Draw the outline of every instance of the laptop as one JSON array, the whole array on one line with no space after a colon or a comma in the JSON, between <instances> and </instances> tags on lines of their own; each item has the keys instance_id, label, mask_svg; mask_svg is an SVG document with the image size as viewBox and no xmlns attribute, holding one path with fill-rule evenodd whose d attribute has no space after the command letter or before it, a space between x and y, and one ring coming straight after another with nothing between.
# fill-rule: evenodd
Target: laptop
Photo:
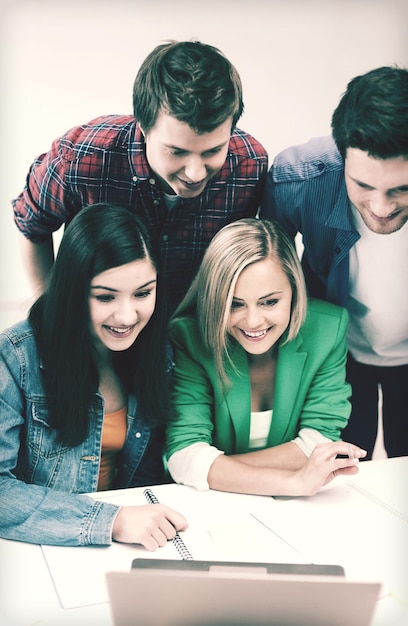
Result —
<instances>
[{"instance_id":1,"label":"laptop","mask_svg":"<svg viewBox=\"0 0 408 626\"><path fill-rule=\"evenodd\" d=\"M107 572L106 578L114 626L345 626L369 626L373 615L381 587L379 582L353 582L346 579L343 568L335 565L249 563L184 560L134 559L130 572Z\"/></svg>"}]
</instances>

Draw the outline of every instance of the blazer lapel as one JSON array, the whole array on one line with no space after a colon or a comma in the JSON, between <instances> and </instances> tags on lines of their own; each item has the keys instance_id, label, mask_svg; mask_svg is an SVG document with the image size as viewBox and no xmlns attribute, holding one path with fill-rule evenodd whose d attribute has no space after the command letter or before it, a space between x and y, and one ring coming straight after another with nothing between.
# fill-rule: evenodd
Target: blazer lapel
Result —
<instances>
[{"instance_id":1,"label":"blazer lapel","mask_svg":"<svg viewBox=\"0 0 408 626\"><path fill-rule=\"evenodd\" d=\"M235 449L236 453L247 452L248 450L250 423L251 401L250 384L247 357L246 352L238 345L232 350L232 356L236 369L227 371L231 381L231 386L226 395L225 400L234 431L236 444Z\"/></svg>"},{"instance_id":2,"label":"blazer lapel","mask_svg":"<svg viewBox=\"0 0 408 626\"><path fill-rule=\"evenodd\" d=\"M279 349L278 363L276 375L275 390L272 424L268 439L268 446L276 445L285 440L285 435L294 417L294 406L302 380L307 353L301 349L303 342L301 332L296 338ZM248 451L250 423L251 401L250 385L247 356L242 347L237 345L232 352L233 361L236 367L236 371L228 370L231 382L231 387L226 394L225 403L234 432L236 441L235 452L239 453Z\"/></svg>"},{"instance_id":3,"label":"blazer lapel","mask_svg":"<svg viewBox=\"0 0 408 626\"><path fill-rule=\"evenodd\" d=\"M301 332L300 334L293 340L279 349L278 361L275 385L275 393L272 423L267 445L276 445L283 442L289 425L293 419L293 413L295 401L300 387L307 354L306 352L301 350L302 343Z\"/></svg>"}]
</instances>

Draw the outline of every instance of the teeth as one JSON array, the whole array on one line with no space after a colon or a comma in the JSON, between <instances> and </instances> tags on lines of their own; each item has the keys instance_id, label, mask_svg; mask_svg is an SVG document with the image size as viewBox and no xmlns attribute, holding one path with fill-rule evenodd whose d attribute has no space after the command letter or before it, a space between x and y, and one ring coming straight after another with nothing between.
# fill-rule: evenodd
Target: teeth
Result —
<instances>
[{"instance_id":1,"label":"teeth","mask_svg":"<svg viewBox=\"0 0 408 626\"><path fill-rule=\"evenodd\" d=\"M242 332L247 336L253 338L257 338L261 337L265 335L267 331L265 330L256 332L252 332L246 331L243 330Z\"/></svg>"},{"instance_id":2,"label":"teeth","mask_svg":"<svg viewBox=\"0 0 408 626\"><path fill-rule=\"evenodd\" d=\"M119 334L124 334L130 330L130 327L124 328L118 328L114 327L110 326L112 327L107 327L114 332L118 333Z\"/></svg>"}]
</instances>

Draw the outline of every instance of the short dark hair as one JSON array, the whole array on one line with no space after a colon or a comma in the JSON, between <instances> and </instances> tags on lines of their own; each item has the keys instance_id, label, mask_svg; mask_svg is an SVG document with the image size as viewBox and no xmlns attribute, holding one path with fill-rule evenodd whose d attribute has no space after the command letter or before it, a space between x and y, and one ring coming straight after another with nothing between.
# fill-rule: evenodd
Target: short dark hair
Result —
<instances>
[{"instance_id":1,"label":"short dark hair","mask_svg":"<svg viewBox=\"0 0 408 626\"><path fill-rule=\"evenodd\" d=\"M35 330L40 354L44 368L44 383L49 406L50 423L57 431L61 441L70 446L79 445L87 435L89 427L89 410L94 402L99 383L97 361L90 329L89 292L93 277L113 267L118 267L139 259L149 259L157 272L156 305L152 316L130 349L113 353L114 366L127 391L135 394L145 420L153 424L163 422L167 417L167 358L166 354L167 320L157 245L145 224L130 209L107 203L98 203L83 209L74 217L64 233L46 290L34 304L30 311L29 318Z\"/></svg>"},{"instance_id":2,"label":"short dark hair","mask_svg":"<svg viewBox=\"0 0 408 626\"><path fill-rule=\"evenodd\" d=\"M134 116L146 133L153 127L160 112L164 111L178 120L187 124L197 133L211 132L232 116L232 128L235 126L243 111L242 86L238 72L220 50L210 45L195 41L171 41L157 46L147 57L138 71L133 88L133 104Z\"/></svg>"},{"instance_id":3,"label":"short dark hair","mask_svg":"<svg viewBox=\"0 0 408 626\"><path fill-rule=\"evenodd\" d=\"M354 78L348 83L347 88L332 116L332 135L344 160L348 147L357 148L376 158L385 159L402 156L408 159L408 70L394 66L383 66L375 69Z\"/></svg>"}]
</instances>

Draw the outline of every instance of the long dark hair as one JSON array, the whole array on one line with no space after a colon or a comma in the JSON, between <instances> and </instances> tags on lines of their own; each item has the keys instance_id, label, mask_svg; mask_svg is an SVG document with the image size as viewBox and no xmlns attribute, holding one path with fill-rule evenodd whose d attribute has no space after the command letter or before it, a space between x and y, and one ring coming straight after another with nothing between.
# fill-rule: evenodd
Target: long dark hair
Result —
<instances>
[{"instance_id":1,"label":"long dark hair","mask_svg":"<svg viewBox=\"0 0 408 626\"><path fill-rule=\"evenodd\" d=\"M58 439L68 446L75 446L85 440L89 430L89 412L94 403L99 383L96 353L94 349L90 329L89 294L91 278L109 269L144 258L149 258L157 272L156 304L153 315L132 346L127 350L113 353L113 364L127 391L135 394L144 419L152 425L165 422L167 415L167 361L166 352L167 320L158 250L145 224L129 209L106 203L99 203L81 210L68 226L61 241L47 288L30 310L29 319L35 330L44 372L44 384L49 403L50 425L58 431Z\"/></svg>"}]
</instances>

